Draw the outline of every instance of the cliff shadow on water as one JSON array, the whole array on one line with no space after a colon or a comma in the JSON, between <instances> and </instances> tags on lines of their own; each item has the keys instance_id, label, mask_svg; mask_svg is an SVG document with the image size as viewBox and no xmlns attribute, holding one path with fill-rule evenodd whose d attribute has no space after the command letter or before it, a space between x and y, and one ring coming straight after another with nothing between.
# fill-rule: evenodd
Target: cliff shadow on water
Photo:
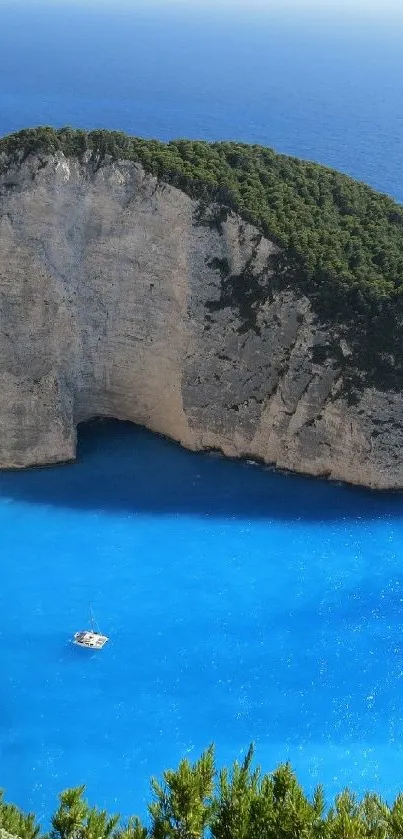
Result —
<instances>
[{"instance_id":1,"label":"cliff shadow on water","mask_svg":"<svg viewBox=\"0 0 403 839\"><path fill-rule=\"evenodd\" d=\"M33 503L61 506L76 509L163 515L190 515L235 518L301 521L327 521L345 519L399 517L403 516L403 493L379 492L343 485L332 484L323 480L282 473L247 462L229 460L215 454L189 452L172 442L130 423L105 420L95 420L79 426L76 463L23 470L0 472L0 497Z\"/></svg>"}]
</instances>

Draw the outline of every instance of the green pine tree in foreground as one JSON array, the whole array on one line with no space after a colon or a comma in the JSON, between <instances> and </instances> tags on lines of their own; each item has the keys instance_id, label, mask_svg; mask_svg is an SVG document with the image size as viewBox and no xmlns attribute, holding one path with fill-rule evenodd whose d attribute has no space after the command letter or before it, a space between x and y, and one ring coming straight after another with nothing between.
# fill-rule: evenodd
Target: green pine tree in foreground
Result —
<instances>
[{"instance_id":1,"label":"green pine tree in foreground","mask_svg":"<svg viewBox=\"0 0 403 839\"><path fill-rule=\"evenodd\" d=\"M164 771L162 781L151 779L153 800L149 807L149 823L144 826L136 816L122 825L119 817L90 806L84 798L85 786L66 790L60 795L59 806L51 821L51 831L46 835L42 834L33 814L25 814L13 805L7 804L0 794L0 838L3 831L25 839L88 839L403 839L403 794L399 794L391 807L376 794L366 794L360 801L348 789L342 792L328 810L325 805L323 790L319 785L311 798L306 796L289 764L280 765L272 774L263 774L259 767L252 766L253 748L249 750L242 764L235 762L231 769L216 770L213 747L209 747L193 765L186 759L181 761L177 770Z\"/></svg>"}]
</instances>

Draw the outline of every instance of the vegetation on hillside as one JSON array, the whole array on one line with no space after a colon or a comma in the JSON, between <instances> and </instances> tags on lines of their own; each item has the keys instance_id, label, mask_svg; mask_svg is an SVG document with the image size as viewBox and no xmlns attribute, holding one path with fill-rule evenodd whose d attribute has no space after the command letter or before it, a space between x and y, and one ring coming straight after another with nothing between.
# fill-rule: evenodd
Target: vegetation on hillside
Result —
<instances>
[{"instance_id":1,"label":"vegetation on hillside","mask_svg":"<svg viewBox=\"0 0 403 839\"><path fill-rule=\"evenodd\" d=\"M201 208L213 202L236 211L246 220L256 225L262 233L274 239L283 249L276 266L277 284L296 286L308 294L321 319L348 329L348 335L355 351L354 361L366 375L365 380L386 387L401 388L403 380L403 206L363 184L323 166L276 153L269 148L230 142L209 143L200 141L180 140L167 143L130 137L118 132L73 130L69 128L57 130L45 127L25 130L0 140L0 154L5 151L7 158L21 159L33 152L41 154L62 150L66 155L81 157L86 153L97 168L107 157L141 162L148 171L199 200Z\"/></svg>"},{"instance_id":2,"label":"vegetation on hillside","mask_svg":"<svg viewBox=\"0 0 403 839\"><path fill-rule=\"evenodd\" d=\"M403 832L403 795L399 795L390 807L375 793L368 793L360 800L348 790L341 792L330 807L326 807L322 787L317 787L311 797L306 796L289 764L280 765L272 774L263 774L259 768L252 765L253 752L251 748L242 764L235 762L230 770L216 771L212 746L194 763L182 760L177 770L166 771L161 782L153 778L151 784L153 796L147 826L135 816L123 825L118 816L89 805L84 798L84 786L68 789L60 795L59 806L51 821L51 829L45 839L401 839ZM0 801L0 827L24 839L34 839L41 836L40 829L32 815L25 815L16 808Z\"/></svg>"},{"instance_id":3,"label":"vegetation on hillside","mask_svg":"<svg viewBox=\"0 0 403 839\"><path fill-rule=\"evenodd\" d=\"M167 182L176 184L193 196L226 204L260 227L264 233L274 236L279 243L302 258L310 276L324 272L344 283L368 284L382 294L403 290L403 208L391 199L354 180L322 166L279 154L268 148L229 142L212 143L183 140L168 143L132 138L118 132L96 131L88 132L65 129L38 128L25 130L0 140L0 151L29 153L62 150L65 154L82 156L88 149L97 161L107 156L140 161L150 171Z\"/></svg>"}]
</instances>

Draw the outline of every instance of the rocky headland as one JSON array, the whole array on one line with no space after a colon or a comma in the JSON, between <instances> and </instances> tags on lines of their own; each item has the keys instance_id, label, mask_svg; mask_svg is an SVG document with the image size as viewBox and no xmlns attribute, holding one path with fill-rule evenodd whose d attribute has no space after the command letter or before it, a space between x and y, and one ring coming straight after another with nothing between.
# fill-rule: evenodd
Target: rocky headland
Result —
<instances>
[{"instance_id":1,"label":"rocky headland","mask_svg":"<svg viewBox=\"0 0 403 839\"><path fill-rule=\"evenodd\" d=\"M354 212L338 207L343 230L351 228L346 246L350 276L342 264L329 267L327 255L310 267L303 257L300 240L282 237L278 223L271 235L266 221L221 183L208 189L194 172L157 169L152 159L139 152L124 155L86 139L78 153L58 132L24 134L0 142L0 468L14 468L67 461L75 458L77 424L97 416L131 420L195 450L219 450L230 457L249 457L290 470L383 489L403 487L403 417L399 259L403 259L403 219L402 208L383 195L376 205L391 236L382 249L371 238L372 190L338 175L339 182L367 197L365 220L368 242L360 229L354 231ZM375 275L352 274L359 250L348 251L357 239L371 251ZM305 163L319 173L317 202L320 210L321 173L335 177L331 171ZM392 266L378 268L391 241ZM341 233L328 222L329 244ZM317 248L324 250L327 239L323 235Z\"/></svg>"}]
</instances>

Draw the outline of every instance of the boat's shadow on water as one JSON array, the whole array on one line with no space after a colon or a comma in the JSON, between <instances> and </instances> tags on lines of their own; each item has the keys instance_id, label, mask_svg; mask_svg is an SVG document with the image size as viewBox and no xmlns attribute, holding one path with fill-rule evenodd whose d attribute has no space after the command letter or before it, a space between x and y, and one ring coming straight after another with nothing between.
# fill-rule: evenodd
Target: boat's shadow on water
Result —
<instances>
[{"instance_id":1,"label":"boat's shadow on water","mask_svg":"<svg viewBox=\"0 0 403 839\"><path fill-rule=\"evenodd\" d=\"M305 477L282 474L238 461L232 461L213 455L188 452L177 445L131 424L108 421L87 423L79 428L77 463L69 465L0 473L0 497L9 497L23 501L81 509L137 512L153 514L192 514L225 517L312 521L383 517L387 515L400 517L403 513L403 493L379 493Z\"/></svg>"},{"instance_id":2,"label":"boat's shadow on water","mask_svg":"<svg viewBox=\"0 0 403 839\"><path fill-rule=\"evenodd\" d=\"M99 659L101 650L93 650L81 648L77 645L74 644L72 640L66 639L63 638L60 646L58 649L58 656L59 660L62 659L64 665L69 663L74 664L82 662L99 662Z\"/></svg>"}]
</instances>

